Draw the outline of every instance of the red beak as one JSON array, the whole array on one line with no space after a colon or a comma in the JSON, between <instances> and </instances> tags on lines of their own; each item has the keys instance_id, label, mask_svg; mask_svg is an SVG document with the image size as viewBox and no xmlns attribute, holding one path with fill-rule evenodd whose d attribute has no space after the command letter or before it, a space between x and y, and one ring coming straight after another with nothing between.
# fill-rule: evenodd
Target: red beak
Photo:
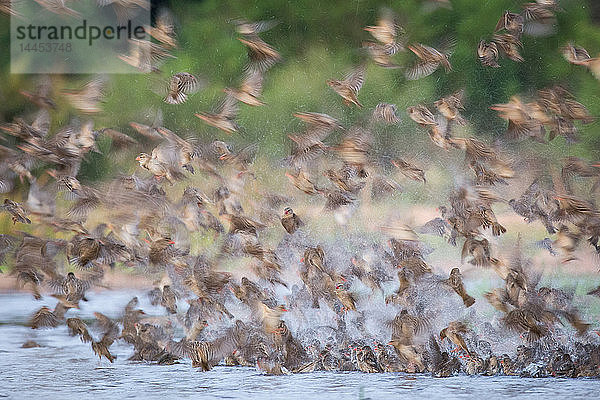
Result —
<instances>
[{"instance_id":1,"label":"red beak","mask_svg":"<svg viewBox=\"0 0 600 400\"><path fill-rule=\"evenodd\" d=\"M171 240L172 241L167 242L170 244L175 244L175 242Z\"/></svg>"},{"instance_id":2,"label":"red beak","mask_svg":"<svg viewBox=\"0 0 600 400\"><path fill-rule=\"evenodd\" d=\"M304 259L305 260L303 256L300 260L301 263L304 263Z\"/></svg>"}]
</instances>

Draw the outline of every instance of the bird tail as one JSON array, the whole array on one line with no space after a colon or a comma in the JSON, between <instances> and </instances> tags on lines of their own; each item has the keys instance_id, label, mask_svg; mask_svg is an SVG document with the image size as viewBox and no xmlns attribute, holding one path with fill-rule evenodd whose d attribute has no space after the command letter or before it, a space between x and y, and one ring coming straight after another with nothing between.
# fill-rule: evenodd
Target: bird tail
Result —
<instances>
[{"instance_id":1,"label":"bird tail","mask_svg":"<svg viewBox=\"0 0 600 400\"><path fill-rule=\"evenodd\" d=\"M471 306L475 303L475 299L471 296L469 295L465 295L465 297L463 297L463 300L464 304L467 308Z\"/></svg>"}]
</instances>

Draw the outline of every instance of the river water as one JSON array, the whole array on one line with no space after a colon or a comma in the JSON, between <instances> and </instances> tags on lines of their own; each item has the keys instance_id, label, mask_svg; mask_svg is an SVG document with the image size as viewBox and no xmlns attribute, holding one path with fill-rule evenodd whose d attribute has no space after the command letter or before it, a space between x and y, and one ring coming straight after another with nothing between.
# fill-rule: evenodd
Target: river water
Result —
<instances>
[{"instance_id":1,"label":"river water","mask_svg":"<svg viewBox=\"0 0 600 400\"><path fill-rule=\"evenodd\" d=\"M132 352L131 347L117 341L110 349L118 358L113 364L95 357L89 344L81 343L77 337L69 337L65 325L49 330L32 330L24 325L31 314L44 305L53 307L55 300L48 296L37 302L28 294L0 294L0 398L21 399L63 399L72 397L78 399L169 398L286 399L397 399L412 396L429 399L478 398L563 398L580 399L597 398L600 391L600 380L584 379L531 379L512 377L457 376L443 379L433 378L429 375L342 373L318 372L285 376L267 376L252 368L239 368L219 366L208 372L200 372L192 368L188 359L179 364L166 366L132 363L126 360ZM81 310L71 310L67 316L93 318L93 311L100 311L111 317L117 317L126 303L134 294L139 296L142 308L150 313L161 311L151 307L140 293L119 291L91 294ZM34 340L43 347L25 349L20 347L26 340Z\"/></svg>"}]
</instances>

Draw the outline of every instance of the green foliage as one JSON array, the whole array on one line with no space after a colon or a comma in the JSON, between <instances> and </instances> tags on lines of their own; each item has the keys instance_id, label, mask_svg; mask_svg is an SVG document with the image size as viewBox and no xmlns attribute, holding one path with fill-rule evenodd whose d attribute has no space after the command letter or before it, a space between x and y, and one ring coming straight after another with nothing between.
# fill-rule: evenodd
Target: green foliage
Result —
<instances>
[{"instance_id":1,"label":"green foliage","mask_svg":"<svg viewBox=\"0 0 600 400\"><path fill-rule=\"evenodd\" d=\"M164 125L182 135L197 136L207 141L213 138L231 140L237 144L260 142L262 155L281 159L288 151L289 141L285 135L302 126L291 114L297 110L324 112L340 119L346 125L355 122L381 101L397 104L400 110L420 102L431 103L441 96L461 88L466 90L466 116L471 122L476 135L501 135L506 125L489 106L506 101L515 94L532 95L535 90L559 83L566 84L593 115L600 115L599 82L584 68L568 64L561 55L559 48L571 40L585 47L593 54L600 51L600 29L591 22L586 0L565 0L560 3L564 11L558 13L558 29L555 35L541 38L523 37L523 64L503 59L499 69L485 68L477 60L476 48L479 40L491 38L496 22L505 10L518 11L520 2L512 0L452 0L453 9L440 8L427 13L422 1L324 0L263 0L259 1L208 0L199 2L172 1L170 5L177 19L179 48L173 53L178 57L164 64L162 75L165 79L174 72L187 71L198 75L206 81L206 86L185 104L177 106L164 104L153 90L157 78L141 75L114 75L109 96L104 105L105 113L94 117L97 127L114 127L130 134L129 121L147 122L152 110L162 108L164 115ZM380 7L389 7L398 14L408 42L420 42L436 46L446 38L455 37L457 45L451 59L453 71L447 74L440 70L429 77L413 82L405 80L402 69L384 69L370 64L359 99L365 106L364 110L346 107L325 83L328 78L341 77L365 56L359 49L362 41L371 39L362 27L375 23ZM255 108L242 105L239 120L244 129L242 134L226 137L223 133L205 125L194 116L194 112L208 111L219 104L224 87L238 85L247 59L246 51L229 20L238 18L251 20L278 19L279 25L261 36L282 53L283 61L267 73L263 98L268 106ZM0 114L6 121L34 110L18 93L19 89L32 87L35 83L31 75L10 75L8 56L0 60L0 93L2 100ZM581 127L580 143L568 147L562 138L555 139L545 150L556 156L567 154L599 159L600 137L595 124ZM82 180L97 180L123 169L134 169L133 157L111 161L108 151L89 155L82 168ZM394 149L414 137L424 137L424 133L403 113L403 121L398 127L383 130L378 138L379 144L386 144L384 151L394 155ZM59 110L53 116L53 128L67 123L76 114L63 100L59 100ZM0 41L7 53L9 44L8 17L1 16ZM395 62L408 66L415 59L409 51L395 56ZM65 87L77 87L86 77L71 76L63 78ZM521 146L532 146L528 141Z\"/></svg>"}]
</instances>

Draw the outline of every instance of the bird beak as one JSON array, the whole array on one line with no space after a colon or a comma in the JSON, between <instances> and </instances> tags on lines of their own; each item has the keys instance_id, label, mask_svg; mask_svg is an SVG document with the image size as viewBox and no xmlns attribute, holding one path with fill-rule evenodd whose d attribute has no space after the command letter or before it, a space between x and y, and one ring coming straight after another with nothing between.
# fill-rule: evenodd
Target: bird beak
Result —
<instances>
[{"instance_id":1,"label":"bird beak","mask_svg":"<svg viewBox=\"0 0 600 400\"><path fill-rule=\"evenodd\" d=\"M303 256L300 260L301 263L304 263L305 260Z\"/></svg>"},{"instance_id":2,"label":"bird beak","mask_svg":"<svg viewBox=\"0 0 600 400\"><path fill-rule=\"evenodd\" d=\"M598 164L592 164L593 167L597 167L600 168L600 163Z\"/></svg>"},{"instance_id":3,"label":"bird beak","mask_svg":"<svg viewBox=\"0 0 600 400\"><path fill-rule=\"evenodd\" d=\"M141 159L138 155L135 160L138 161L142 160Z\"/></svg>"},{"instance_id":4,"label":"bird beak","mask_svg":"<svg viewBox=\"0 0 600 400\"><path fill-rule=\"evenodd\" d=\"M171 244L175 244L175 241L172 241L172 240L167 243Z\"/></svg>"}]
</instances>

